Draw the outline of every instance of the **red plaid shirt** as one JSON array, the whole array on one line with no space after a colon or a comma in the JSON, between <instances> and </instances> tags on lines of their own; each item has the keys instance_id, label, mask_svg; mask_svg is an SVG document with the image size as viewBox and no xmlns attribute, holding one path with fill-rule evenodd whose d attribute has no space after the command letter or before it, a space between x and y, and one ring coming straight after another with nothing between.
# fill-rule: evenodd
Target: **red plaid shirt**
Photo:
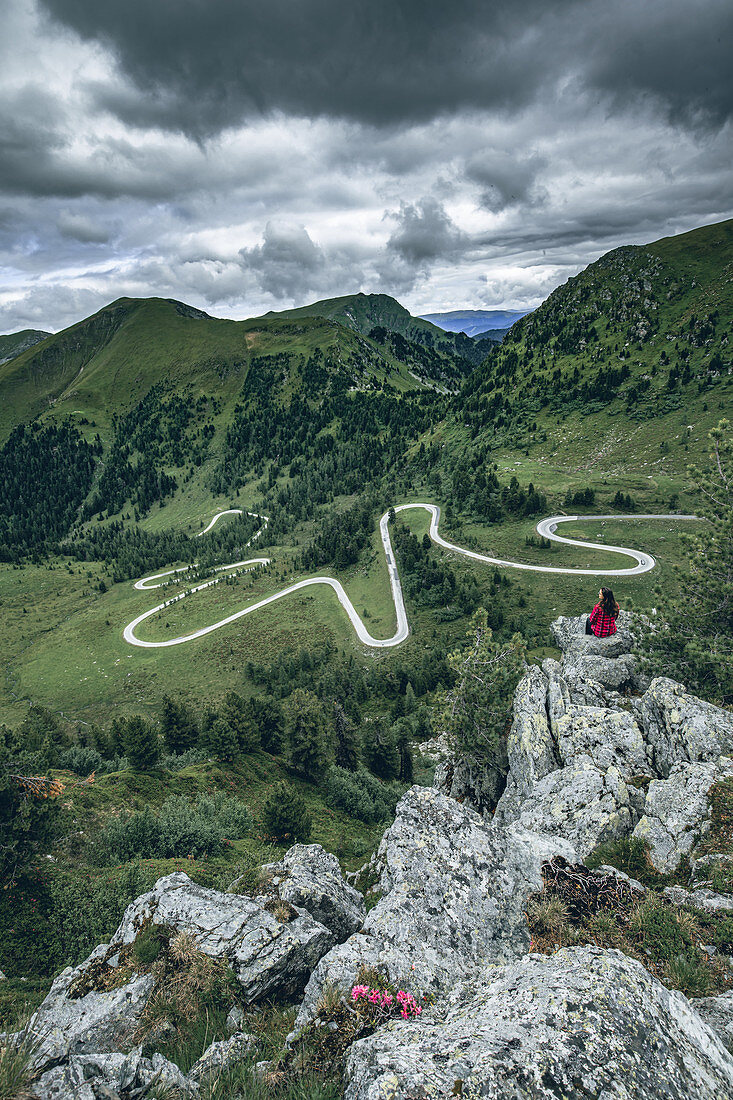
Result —
<instances>
[{"instance_id":1,"label":"red plaid shirt","mask_svg":"<svg viewBox=\"0 0 733 1100\"><path fill-rule=\"evenodd\" d=\"M592 630L595 636L603 638L615 634L617 630L616 620L619 610L618 605L613 616L607 615L599 603L593 609L589 617Z\"/></svg>"}]
</instances>

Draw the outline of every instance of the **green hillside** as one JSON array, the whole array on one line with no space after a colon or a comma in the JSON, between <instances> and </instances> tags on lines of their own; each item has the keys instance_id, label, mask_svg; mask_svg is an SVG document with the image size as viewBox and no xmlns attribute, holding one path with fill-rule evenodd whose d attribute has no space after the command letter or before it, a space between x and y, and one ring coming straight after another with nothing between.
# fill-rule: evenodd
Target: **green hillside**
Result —
<instances>
[{"instance_id":1,"label":"green hillside","mask_svg":"<svg viewBox=\"0 0 733 1100\"><path fill-rule=\"evenodd\" d=\"M412 342L455 356L459 356L474 364L480 361L474 342L463 333L448 332L421 318L411 315L408 310L392 297L384 294L370 294L358 293L317 302L278 313L268 313L265 317L322 317L340 324L364 335L375 335L383 339L382 332L397 334Z\"/></svg>"},{"instance_id":2,"label":"green hillside","mask_svg":"<svg viewBox=\"0 0 733 1100\"><path fill-rule=\"evenodd\" d=\"M727 221L643 246L627 246L613 250L553 292L540 308L514 325L501 344L466 382L454 406L456 419L475 436L492 436L500 446L525 447L546 442L545 452L577 450L583 456L603 449L605 456L629 457L629 450L642 461L676 446L681 430L699 440L731 404L731 324L733 309L733 222Z\"/></svg>"},{"instance_id":3,"label":"green hillside","mask_svg":"<svg viewBox=\"0 0 733 1100\"><path fill-rule=\"evenodd\" d=\"M172 392L191 385L197 393L217 395L223 402L236 399L253 361L272 356L285 356L295 374L314 354L321 357L331 375L339 375L349 386L357 389L388 384L399 392L433 386L454 388L464 369L447 355L403 341L394 348L386 331L381 342L319 317L289 318L283 315L240 321L216 319L181 303L162 299L121 299L0 367L0 431L6 436L11 427L45 413L58 417L82 414L104 424L113 413L124 414L157 384ZM291 389L299 385L293 374Z\"/></svg>"},{"instance_id":4,"label":"green hillside","mask_svg":"<svg viewBox=\"0 0 733 1100\"><path fill-rule=\"evenodd\" d=\"M47 332L29 329L20 331L10 334L0 335L0 364L17 356L29 348L39 343L51 335Z\"/></svg>"}]
</instances>

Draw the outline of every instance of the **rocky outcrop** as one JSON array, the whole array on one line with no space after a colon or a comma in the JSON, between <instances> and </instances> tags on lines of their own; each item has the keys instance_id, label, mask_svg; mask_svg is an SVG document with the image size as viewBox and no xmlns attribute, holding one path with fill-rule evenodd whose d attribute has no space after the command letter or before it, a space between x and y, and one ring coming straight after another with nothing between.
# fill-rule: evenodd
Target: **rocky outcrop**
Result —
<instances>
[{"instance_id":1,"label":"rocky outcrop","mask_svg":"<svg viewBox=\"0 0 733 1100\"><path fill-rule=\"evenodd\" d=\"M632 652L635 642L633 614L622 610L618 616L616 633L608 638L597 638L593 635L585 635L586 615L571 617L561 616L551 624L551 631L557 645L570 663L575 659L576 655L595 656L606 658L615 658Z\"/></svg>"},{"instance_id":2,"label":"rocky outcrop","mask_svg":"<svg viewBox=\"0 0 733 1100\"><path fill-rule=\"evenodd\" d=\"M127 908L120 926L111 941L108 952L114 953L132 942L143 927L154 924L192 935L199 950L212 958L226 959L240 983L244 1000L251 1003L275 993L282 995L296 993L303 987L312 969L334 942L332 934L303 910L287 922L281 921L250 898L241 895L221 893L195 884L182 872L159 879L152 891L141 896Z\"/></svg>"},{"instance_id":3,"label":"rocky outcrop","mask_svg":"<svg viewBox=\"0 0 733 1100\"><path fill-rule=\"evenodd\" d=\"M607 708L570 705L557 720L556 724L559 753L564 764L568 765L582 755L588 755L599 770L604 772L614 766L624 778L652 774L648 761L641 729L631 715L626 712Z\"/></svg>"},{"instance_id":4,"label":"rocky outcrop","mask_svg":"<svg viewBox=\"0 0 733 1100\"><path fill-rule=\"evenodd\" d=\"M362 930L324 957L310 979L296 1025L298 1029L311 1018L324 988L329 983L345 991L356 982L360 965L381 968L392 983L406 987L415 995L441 995L464 977L493 964L515 959L526 952L530 942L523 908L529 893L541 888L541 861L547 857L547 843L535 849L531 837L490 826L477 813L432 789L413 787L397 805L395 821L385 834L379 850L382 871L379 885L383 895L368 915Z\"/></svg>"},{"instance_id":5,"label":"rocky outcrop","mask_svg":"<svg viewBox=\"0 0 733 1100\"><path fill-rule=\"evenodd\" d=\"M628 834L631 828L628 790L617 768L611 767L604 772L600 771L588 755L579 757L571 764L554 771L535 784L530 795L523 801L517 823L520 827L530 831L561 838L572 846L581 861L600 843Z\"/></svg>"},{"instance_id":6,"label":"rocky outcrop","mask_svg":"<svg viewBox=\"0 0 733 1100\"><path fill-rule=\"evenodd\" d=\"M303 989L314 967L335 941L332 933L303 910L292 909L293 919L283 923L251 899L199 887L181 872L159 879L154 888L129 905L110 943L99 946L78 968L67 968L54 982L48 996L30 1020L25 1032L36 1047L33 1064L39 1072L75 1056L118 1051L129 1046L154 987L153 975L135 973L135 954L129 950L140 933L152 925L191 935L198 950L212 958L226 961L239 981L243 1001L253 1002L276 992L280 995L297 994Z\"/></svg>"},{"instance_id":7,"label":"rocky outcrop","mask_svg":"<svg viewBox=\"0 0 733 1100\"><path fill-rule=\"evenodd\" d=\"M533 790L537 782L559 767L560 762L550 725L550 716L548 712L547 695L550 682L541 669L531 666L514 692L513 719L507 741L507 753L509 769L505 790L497 806L496 820L503 822L515 821L524 800ZM560 693L560 702L555 704L558 712L564 704Z\"/></svg>"},{"instance_id":8,"label":"rocky outcrop","mask_svg":"<svg viewBox=\"0 0 733 1100\"><path fill-rule=\"evenodd\" d=\"M106 945L102 945L78 969L67 968L55 980L48 995L28 1023L25 1033L35 1049L32 1062L37 1071L63 1061L71 1055L115 1051L128 1045L151 994L154 982L150 975L135 976L108 991L91 991L80 997L74 996L74 988L95 963L104 956Z\"/></svg>"},{"instance_id":9,"label":"rocky outcrop","mask_svg":"<svg viewBox=\"0 0 733 1100\"><path fill-rule=\"evenodd\" d=\"M225 1040L218 1041L211 1044L197 1062L193 1065L188 1074L188 1082L199 1085L210 1081L220 1073L243 1059L255 1048L257 1041L255 1036L245 1033L238 1033Z\"/></svg>"},{"instance_id":10,"label":"rocky outcrop","mask_svg":"<svg viewBox=\"0 0 733 1100\"><path fill-rule=\"evenodd\" d=\"M656 772L663 778L668 778L675 764L715 761L722 755L733 756L733 714L690 695L681 684L664 677L653 680L643 699L643 726Z\"/></svg>"},{"instance_id":11,"label":"rocky outcrop","mask_svg":"<svg viewBox=\"0 0 733 1100\"><path fill-rule=\"evenodd\" d=\"M530 955L518 962L494 969L456 991L446 1004L423 1014L416 1020L399 1021L352 1045L346 1065L346 1100L405 1100L420 1096L489 1097L494 1100L588 1100L589 1096L620 1100L720 1100L733 1095L733 1057L682 995L668 990L635 961L618 952L589 948L565 949L550 957Z\"/></svg>"},{"instance_id":12,"label":"rocky outcrop","mask_svg":"<svg viewBox=\"0 0 733 1100\"><path fill-rule=\"evenodd\" d=\"M182 1098L198 1096L198 1090L194 1082L187 1079L176 1065L157 1053L150 1058L143 1058L139 1047L128 1054L108 1053L72 1056L66 1064L55 1067L43 1074L33 1085L33 1095L39 1100L110 1100L121 1097L134 1097L167 1093Z\"/></svg>"},{"instance_id":13,"label":"rocky outcrop","mask_svg":"<svg viewBox=\"0 0 733 1100\"><path fill-rule=\"evenodd\" d=\"M664 897L673 904L696 909L708 914L725 913L733 913L733 895L723 894L704 888L688 890L679 886L665 887L662 892Z\"/></svg>"},{"instance_id":14,"label":"rocky outcrop","mask_svg":"<svg viewBox=\"0 0 733 1100\"><path fill-rule=\"evenodd\" d=\"M262 872L282 899L295 907L307 911L314 920L329 929L337 942L342 942L361 927L366 916L366 909L362 895L344 880L337 858L317 844L307 845L298 844L290 848L281 862L264 866Z\"/></svg>"},{"instance_id":15,"label":"rocky outcrop","mask_svg":"<svg viewBox=\"0 0 733 1100\"><path fill-rule=\"evenodd\" d=\"M436 789L459 802L466 803L478 812L488 816L494 810L504 789L506 781L506 767L504 761L500 759L490 766L464 757L459 757L452 751L438 763L435 771L433 784Z\"/></svg>"},{"instance_id":16,"label":"rocky outcrop","mask_svg":"<svg viewBox=\"0 0 733 1100\"><path fill-rule=\"evenodd\" d=\"M632 832L635 837L649 844L651 861L658 870L667 873L676 870L684 856L689 855L695 843L708 827L710 816L709 790L717 780L733 775L733 761L724 758L718 763L699 763L675 766L668 779L651 781L647 791L643 815Z\"/></svg>"}]
</instances>

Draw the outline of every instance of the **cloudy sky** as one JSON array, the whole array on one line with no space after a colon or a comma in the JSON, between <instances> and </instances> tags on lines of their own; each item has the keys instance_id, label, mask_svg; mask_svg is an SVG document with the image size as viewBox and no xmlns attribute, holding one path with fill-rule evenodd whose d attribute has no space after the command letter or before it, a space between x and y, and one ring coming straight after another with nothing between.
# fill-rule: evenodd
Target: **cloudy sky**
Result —
<instances>
[{"instance_id":1,"label":"cloudy sky","mask_svg":"<svg viewBox=\"0 0 733 1100\"><path fill-rule=\"evenodd\" d=\"M357 290L392 293L415 313L458 308L531 308L568 277L618 244L643 242L733 216L733 65L733 5L730 0L465 0L147 0L0 0L0 333L30 327L58 330L122 295L177 297L219 316L242 317Z\"/></svg>"}]
</instances>

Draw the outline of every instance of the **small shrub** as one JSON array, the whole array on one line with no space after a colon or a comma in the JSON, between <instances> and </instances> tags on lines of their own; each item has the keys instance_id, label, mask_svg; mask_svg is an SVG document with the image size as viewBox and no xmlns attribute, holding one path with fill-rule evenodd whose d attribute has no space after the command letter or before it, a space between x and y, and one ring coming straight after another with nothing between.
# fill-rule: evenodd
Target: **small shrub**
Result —
<instances>
[{"instance_id":1,"label":"small shrub","mask_svg":"<svg viewBox=\"0 0 733 1100\"><path fill-rule=\"evenodd\" d=\"M86 776L93 772L99 773L103 763L103 759L100 753L94 749L76 745L60 753L58 762L60 768L69 770L79 775Z\"/></svg>"},{"instance_id":2,"label":"small shrub","mask_svg":"<svg viewBox=\"0 0 733 1100\"><path fill-rule=\"evenodd\" d=\"M588 868L593 869L605 864L616 868L645 885L654 885L662 878L652 865L648 855L649 849L647 843L639 838L626 837L602 843L596 847L585 862Z\"/></svg>"},{"instance_id":3,"label":"small shrub","mask_svg":"<svg viewBox=\"0 0 733 1100\"><path fill-rule=\"evenodd\" d=\"M132 952L135 959L141 966L151 966L159 956L170 938L170 933L165 927L152 924L144 929L136 938L132 947Z\"/></svg>"},{"instance_id":4,"label":"small shrub","mask_svg":"<svg viewBox=\"0 0 733 1100\"><path fill-rule=\"evenodd\" d=\"M171 772L175 773L183 770L188 767L206 762L209 757L208 753L201 749L194 747L178 754L174 753L168 753L163 756L161 762L161 767Z\"/></svg>"},{"instance_id":5,"label":"small shrub","mask_svg":"<svg viewBox=\"0 0 733 1100\"><path fill-rule=\"evenodd\" d=\"M682 954L691 941L689 931L681 925L674 910L654 894L649 894L632 916L630 922L630 927L642 941L644 947L649 949L655 957L661 960L670 960Z\"/></svg>"},{"instance_id":6,"label":"small shrub","mask_svg":"<svg viewBox=\"0 0 733 1100\"><path fill-rule=\"evenodd\" d=\"M404 789L397 783L384 783L362 767L356 773L334 765L329 770L327 777L327 790L329 802L350 816L367 823L382 821L393 816L395 807Z\"/></svg>"},{"instance_id":7,"label":"small shrub","mask_svg":"<svg viewBox=\"0 0 733 1100\"><path fill-rule=\"evenodd\" d=\"M284 1079L319 1074L329 1079L342 1080L344 1055L353 1042L371 1034L381 1025L392 1019L406 1019L419 1016L422 1009L410 992L393 987L378 969L361 967L357 977L357 981L346 997L334 989L326 989L319 1005L319 1012L315 1019L302 1030L279 1062L276 1068L283 1075Z\"/></svg>"},{"instance_id":8,"label":"small shrub","mask_svg":"<svg viewBox=\"0 0 733 1100\"><path fill-rule=\"evenodd\" d=\"M168 797L157 814L148 806L143 810L109 822L102 833L101 842L103 862L127 861L135 857L154 858L168 858L186 856L197 858L217 853L222 849L224 840L231 836L240 837L252 827L252 817L247 807L237 799L218 793L213 795L200 795L194 804L180 796Z\"/></svg>"},{"instance_id":9,"label":"small shrub","mask_svg":"<svg viewBox=\"0 0 733 1100\"><path fill-rule=\"evenodd\" d=\"M263 810L263 819L270 834L277 839L304 841L310 837L312 826L312 819L309 813L304 799L292 785L282 781L276 785L266 799Z\"/></svg>"},{"instance_id":10,"label":"small shrub","mask_svg":"<svg viewBox=\"0 0 733 1100\"><path fill-rule=\"evenodd\" d=\"M693 951L680 954L669 961L666 967L666 977L671 988L677 989L689 996L705 996L710 992L711 980L709 969L699 959Z\"/></svg>"},{"instance_id":11,"label":"small shrub","mask_svg":"<svg viewBox=\"0 0 733 1100\"><path fill-rule=\"evenodd\" d=\"M0 1100L32 1100L33 1094L31 1087L33 1072L31 1068L31 1061L34 1049L29 1041L23 1041L18 1044L12 1042L0 1043Z\"/></svg>"}]
</instances>

